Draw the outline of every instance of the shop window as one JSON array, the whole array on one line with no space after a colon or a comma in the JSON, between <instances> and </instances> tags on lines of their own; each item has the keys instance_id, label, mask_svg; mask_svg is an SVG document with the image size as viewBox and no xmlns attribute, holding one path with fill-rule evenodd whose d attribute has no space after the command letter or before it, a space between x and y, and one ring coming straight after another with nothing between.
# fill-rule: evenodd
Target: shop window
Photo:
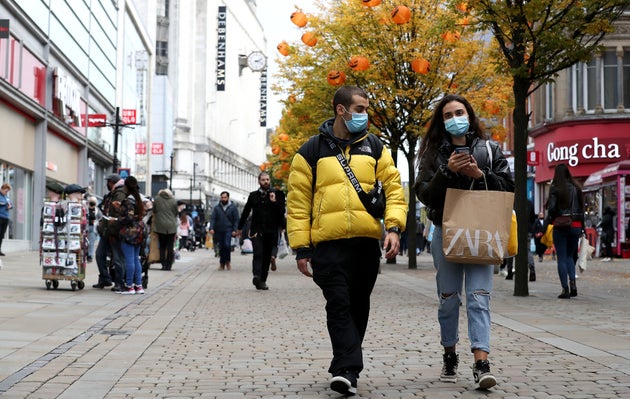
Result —
<instances>
[{"instance_id":1,"label":"shop window","mask_svg":"<svg viewBox=\"0 0 630 399\"><path fill-rule=\"evenodd\" d=\"M554 109L555 101L554 94L555 86L553 83L549 83L544 86L545 92L545 103L544 116L545 120L549 120L553 119L554 115Z\"/></svg>"},{"instance_id":2,"label":"shop window","mask_svg":"<svg viewBox=\"0 0 630 399\"><path fill-rule=\"evenodd\" d=\"M577 110L581 109L582 105L587 112L593 112L599 105L609 112L614 112L620 104L626 108L630 107L630 52L626 51L620 60L615 50L608 50L602 53L601 58L595 57L587 63L581 63L572 68L572 75L574 94L572 101Z\"/></svg>"},{"instance_id":3,"label":"shop window","mask_svg":"<svg viewBox=\"0 0 630 399\"><path fill-rule=\"evenodd\" d=\"M618 79L617 72L618 68L617 61L617 57L614 51L606 51L603 55L602 59L603 61L603 79L602 83L603 89L603 105L605 109L616 109L619 104Z\"/></svg>"},{"instance_id":4,"label":"shop window","mask_svg":"<svg viewBox=\"0 0 630 399\"><path fill-rule=\"evenodd\" d=\"M597 61L594 57L590 62L585 65L585 76L586 82L585 87L585 91L584 95L586 100L586 110L593 111L598 104L597 87Z\"/></svg>"}]
</instances>

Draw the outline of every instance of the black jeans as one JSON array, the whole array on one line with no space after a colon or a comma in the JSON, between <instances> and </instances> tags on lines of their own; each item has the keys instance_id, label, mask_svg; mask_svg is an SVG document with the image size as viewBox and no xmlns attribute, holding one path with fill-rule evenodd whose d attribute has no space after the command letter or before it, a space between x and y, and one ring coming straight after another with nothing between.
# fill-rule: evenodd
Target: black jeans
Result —
<instances>
[{"instance_id":1,"label":"black jeans","mask_svg":"<svg viewBox=\"0 0 630 399\"><path fill-rule=\"evenodd\" d=\"M95 254L97 265L99 272L99 283L108 283L112 282L112 277L109 272L106 256L109 255L115 271L114 282L118 287L125 287L125 263L124 258L120 244L120 242L117 238L105 236L100 238Z\"/></svg>"},{"instance_id":2,"label":"black jeans","mask_svg":"<svg viewBox=\"0 0 630 399\"><path fill-rule=\"evenodd\" d=\"M1 251L2 243L2 242L6 233L7 228L9 224L9 219L7 218L0 218L0 249Z\"/></svg>"},{"instance_id":3,"label":"black jeans","mask_svg":"<svg viewBox=\"0 0 630 399\"><path fill-rule=\"evenodd\" d=\"M278 239L278 234L277 230L274 232L257 233L249 237L252 241L253 251L252 270L253 276L257 276L260 277L261 281L266 282L268 275L271 259L273 248L277 247Z\"/></svg>"},{"instance_id":4,"label":"black jeans","mask_svg":"<svg viewBox=\"0 0 630 399\"><path fill-rule=\"evenodd\" d=\"M354 371L358 374L363 369L362 344L368 324L370 305L370 297L377 278L381 253L378 240L370 238L354 238L319 243L315 249L311 261L314 282L321 288L326 302L327 326L333 350L333 357L328 371L334 376L339 374L344 370Z\"/></svg>"},{"instance_id":5,"label":"black jeans","mask_svg":"<svg viewBox=\"0 0 630 399\"><path fill-rule=\"evenodd\" d=\"M174 245L175 233L169 234L165 234L157 233L158 237L159 249L159 256L161 265L163 269L170 270L174 261Z\"/></svg>"}]
</instances>

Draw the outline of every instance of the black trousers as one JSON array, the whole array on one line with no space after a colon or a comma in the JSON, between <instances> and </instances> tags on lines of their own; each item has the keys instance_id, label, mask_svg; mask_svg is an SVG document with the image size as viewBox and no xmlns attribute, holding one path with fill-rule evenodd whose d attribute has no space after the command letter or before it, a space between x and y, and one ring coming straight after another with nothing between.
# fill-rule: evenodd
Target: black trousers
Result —
<instances>
[{"instance_id":1,"label":"black trousers","mask_svg":"<svg viewBox=\"0 0 630 399\"><path fill-rule=\"evenodd\" d=\"M0 218L0 251L1 249L3 240L6 233L7 228L9 224L9 219L7 218Z\"/></svg>"},{"instance_id":2,"label":"black trousers","mask_svg":"<svg viewBox=\"0 0 630 399\"><path fill-rule=\"evenodd\" d=\"M171 270L174 259L174 245L175 233L169 234L165 234L157 233L158 237L159 249L160 261L162 268L167 270Z\"/></svg>"},{"instance_id":3,"label":"black trousers","mask_svg":"<svg viewBox=\"0 0 630 399\"><path fill-rule=\"evenodd\" d=\"M327 326L332 345L333 355L329 371L333 376L339 374L344 370L354 371L358 374L363 368L362 350L361 346L367 329L370 307L370 296L377 278L381 254L378 240L370 238L354 238L324 242L318 244L314 251L311 261L314 282L321 288L326 301Z\"/></svg>"},{"instance_id":4,"label":"black trousers","mask_svg":"<svg viewBox=\"0 0 630 399\"><path fill-rule=\"evenodd\" d=\"M266 282L267 280L272 253L275 246L277 249L278 237L278 233L276 230L275 232L257 233L249 237L252 241L253 251L252 270L253 276L257 276L260 277L261 281Z\"/></svg>"}]
</instances>

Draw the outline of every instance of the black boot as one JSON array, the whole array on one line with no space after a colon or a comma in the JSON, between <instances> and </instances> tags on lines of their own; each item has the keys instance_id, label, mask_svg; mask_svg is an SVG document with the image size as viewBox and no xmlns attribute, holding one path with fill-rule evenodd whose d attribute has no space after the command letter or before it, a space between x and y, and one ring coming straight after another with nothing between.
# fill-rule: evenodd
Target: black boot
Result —
<instances>
[{"instance_id":1,"label":"black boot","mask_svg":"<svg viewBox=\"0 0 630 399\"><path fill-rule=\"evenodd\" d=\"M530 271L529 277L529 281L531 282L535 282L536 280L536 275L535 271L531 270L533 271Z\"/></svg>"},{"instance_id":2,"label":"black boot","mask_svg":"<svg viewBox=\"0 0 630 399\"><path fill-rule=\"evenodd\" d=\"M577 295L577 291L576 284L575 280L571 280L569 281L570 289L570 296L572 297L576 297Z\"/></svg>"},{"instance_id":3,"label":"black boot","mask_svg":"<svg viewBox=\"0 0 630 399\"><path fill-rule=\"evenodd\" d=\"M569 290L565 288L563 288L562 292L558 297L558 298L565 299L569 299L570 297Z\"/></svg>"}]
</instances>

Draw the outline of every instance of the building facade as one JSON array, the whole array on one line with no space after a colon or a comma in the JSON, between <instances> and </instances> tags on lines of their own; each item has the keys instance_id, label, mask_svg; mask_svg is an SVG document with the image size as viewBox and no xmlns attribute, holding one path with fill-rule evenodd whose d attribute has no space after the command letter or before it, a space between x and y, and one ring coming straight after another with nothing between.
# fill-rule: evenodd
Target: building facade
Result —
<instances>
[{"instance_id":1,"label":"building facade","mask_svg":"<svg viewBox=\"0 0 630 399\"><path fill-rule=\"evenodd\" d=\"M168 35L169 41L157 47L168 48L168 75L173 88L172 153L165 153L160 167L153 170L156 175L171 161L172 180L171 185L177 199L188 204L193 212L201 211L207 214L218 201L221 191L230 191L232 201L243 205L249 192L258 188L257 176L260 171L259 166L265 159L266 133L265 109L266 105L266 41L262 27L256 16L256 0L220 0L216 2L190 2L181 0L170 3L169 25L172 33Z\"/></svg>"},{"instance_id":2,"label":"building facade","mask_svg":"<svg viewBox=\"0 0 630 399\"><path fill-rule=\"evenodd\" d=\"M129 1L98 0L82 1L5 0L0 2L0 14L9 24L8 37L0 39L0 117L3 122L0 138L4 144L0 150L0 179L12 185L11 197L15 205L11 215L10 241L17 247L36 248L39 235L39 213L44 199L46 181L55 181L65 184L78 183L97 196L104 193L103 177L112 170L115 157L134 174L137 170L133 148L136 140L122 132L117 154L113 153L116 141L111 123L116 121L116 110L135 110L142 109L136 63L126 69L127 56L143 53L149 57L154 53L152 40L133 3ZM144 90L150 91L150 81L148 72ZM146 127L135 131L146 135ZM131 90L120 90L127 83Z\"/></svg>"},{"instance_id":3,"label":"building facade","mask_svg":"<svg viewBox=\"0 0 630 399\"><path fill-rule=\"evenodd\" d=\"M587 227L593 228L600 219L603 208L608 205L617 212L617 255L621 255L627 239L625 231L630 219L630 189L626 192L624 179L618 179L606 174L607 178L601 179L602 171L611 167L619 172L613 176L624 176L625 167L613 167L630 159L630 9L617 22L613 33L607 35L602 42L603 50L586 63L579 63L561 72L554 83L543 86L533 95L530 103L532 113L530 133L533 142L529 159L535 166L536 209L543 209L556 164L567 163L573 176L584 183L587 211Z\"/></svg>"}]
</instances>

